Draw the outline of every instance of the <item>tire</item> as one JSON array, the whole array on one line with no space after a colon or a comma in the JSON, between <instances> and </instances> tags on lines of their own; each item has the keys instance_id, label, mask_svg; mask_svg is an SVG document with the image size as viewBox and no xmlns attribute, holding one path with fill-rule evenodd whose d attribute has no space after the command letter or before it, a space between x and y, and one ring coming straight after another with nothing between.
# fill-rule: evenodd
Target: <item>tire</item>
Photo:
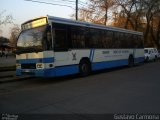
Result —
<instances>
[{"instance_id":1,"label":"tire","mask_svg":"<svg viewBox=\"0 0 160 120\"><path fill-rule=\"evenodd\" d=\"M128 66L130 67L134 66L134 59L132 55L130 55L128 59Z\"/></svg>"},{"instance_id":2,"label":"tire","mask_svg":"<svg viewBox=\"0 0 160 120\"><path fill-rule=\"evenodd\" d=\"M149 57L147 55L146 62L150 61L149 60Z\"/></svg>"},{"instance_id":3,"label":"tire","mask_svg":"<svg viewBox=\"0 0 160 120\"><path fill-rule=\"evenodd\" d=\"M154 61L155 63L157 59L157 56L155 56Z\"/></svg>"},{"instance_id":4,"label":"tire","mask_svg":"<svg viewBox=\"0 0 160 120\"><path fill-rule=\"evenodd\" d=\"M90 62L86 60L82 60L79 65L79 68L80 76L84 77L89 75L91 72L91 67Z\"/></svg>"}]
</instances>

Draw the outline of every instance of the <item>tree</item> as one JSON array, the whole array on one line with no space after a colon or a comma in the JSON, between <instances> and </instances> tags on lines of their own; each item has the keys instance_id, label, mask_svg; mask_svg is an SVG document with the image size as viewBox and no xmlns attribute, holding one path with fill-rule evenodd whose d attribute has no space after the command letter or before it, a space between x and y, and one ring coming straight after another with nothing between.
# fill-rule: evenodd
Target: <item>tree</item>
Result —
<instances>
[{"instance_id":1,"label":"tree","mask_svg":"<svg viewBox=\"0 0 160 120\"><path fill-rule=\"evenodd\" d=\"M129 29L142 32L144 33L144 43L145 47L156 47L160 48L160 0L88 0L88 6L80 9L80 15L79 17L81 21L85 21L99 24L103 24L105 25L110 22L112 27L113 26L120 27L122 28ZM112 19L109 19L111 15Z\"/></svg>"},{"instance_id":2,"label":"tree","mask_svg":"<svg viewBox=\"0 0 160 120\"><path fill-rule=\"evenodd\" d=\"M10 44L12 47L16 47L17 39L20 32L20 28L16 23L11 30L10 43Z\"/></svg>"},{"instance_id":3,"label":"tree","mask_svg":"<svg viewBox=\"0 0 160 120\"><path fill-rule=\"evenodd\" d=\"M111 25L116 25L116 26L134 30L144 32L144 39L145 47L160 47L160 1L158 0L116 0L116 7L119 7L119 11L115 10L113 16L114 17L113 24Z\"/></svg>"},{"instance_id":4,"label":"tree","mask_svg":"<svg viewBox=\"0 0 160 120\"><path fill-rule=\"evenodd\" d=\"M88 5L89 6L80 8L79 13L79 20L82 21L90 22L99 24L103 24L106 25L108 20L109 9L111 8L113 4L113 0L89 0ZM71 16L75 16L74 14Z\"/></svg>"},{"instance_id":5,"label":"tree","mask_svg":"<svg viewBox=\"0 0 160 120\"><path fill-rule=\"evenodd\" d=\"M92 7L93 5L92 9L94 9L95 15L96 19L97 18L96 22L99 23L106 25L107 25L107 23L109 16L108 18L109 10L114 4L114 0L90 0L91 4Z\"/></svg>"},{"instance_id":6,"label":"tree","mask_svg":"<svg viewBox=\"0 0 160 120\"><path fill-rule=\"evenodd\" d=\"M1 47L9 43L9 39L1 36L0 39L0 47Z\"/></svg>"},{"instance_id":7,"label":"tree","mask_svg":"<svg viewBox=\"0 0 160 120\"><path fill-rule=\"evenodd\" d=\"M9 24L13 23L13 19L12 15L8 15L4 16L4 15L6 11L4 10L5 11L1 11L0 14L0 26L3 25Z\"/></svg>"},{"instance_id":8,"label":"tree","mask_svg":"<svg viewBox=\"0 0 160 120\"><path fill-rule=\"evenodd\" d=\"M0 11L0 36L1 36L3 32L1 28L3 24L4 25L13 23L13 19L12 15L4 15L6 11L4 10L5 11Z\"/></svg>"},{"instance_id":9,"label":"tree","mask_svg":"<svg viewBox=\"0 0 160 120\"><path fill-rule=\"evenodd\" d=\"M142 0L116 0L115 3L115 7L116 7L113 11L118 15L112 17L116 17L118 18L114 18L113 24L114 22L118 22L114 20L117 19L115 20L119 19L117 20L123 19L123 21L121 20L122 22L118 24L122 27L126 29L130 29L138 31L142 31L139 29L142 29L143 17L143 13ZM118 8L119 10L117 11L116 9Z\"/></svg>"}]
</instances>

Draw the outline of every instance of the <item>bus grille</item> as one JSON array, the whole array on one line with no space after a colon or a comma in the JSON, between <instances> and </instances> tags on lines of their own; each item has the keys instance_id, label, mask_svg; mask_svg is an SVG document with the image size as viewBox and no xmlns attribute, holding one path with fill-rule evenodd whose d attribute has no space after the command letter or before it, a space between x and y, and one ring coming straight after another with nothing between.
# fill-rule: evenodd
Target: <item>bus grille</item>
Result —
<instances>
[{"instance_id":1,"label":"bus grille","mask_svg":"<svg viewBox=\"0 0 160 120\"><path fill-rule=\"evenodd\" d=\"M35 63L32 63L28 64L21 64L21 69L36 69L36 64Z\"/></svg>"}]
</instances>

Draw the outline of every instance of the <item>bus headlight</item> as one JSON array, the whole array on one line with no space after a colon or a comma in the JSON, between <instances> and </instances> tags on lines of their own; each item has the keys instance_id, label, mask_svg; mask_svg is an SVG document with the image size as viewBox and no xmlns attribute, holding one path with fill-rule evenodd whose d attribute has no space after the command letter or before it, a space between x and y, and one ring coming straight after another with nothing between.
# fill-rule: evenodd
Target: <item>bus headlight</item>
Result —
<instances>
[{"instance_id":1,"label":"bus headlight","mask_svg":"<svg viewBox=\"0 0 160 120\"><path fill-rule=\"evenodd\" d=\"M16 64L16 69L20 69L21 68L21 64Z\"/></svg>"},{"instance_id":2,"label":"bus headlight","mask_svg":"<svg viewBox=\"0 0 160 120\"><path fill-rule=\"evenodd\" d=\"M44 68L44 64L40 63L37 63L36 66L36 68L40 69Z\"/></svg>"}]
</instances>

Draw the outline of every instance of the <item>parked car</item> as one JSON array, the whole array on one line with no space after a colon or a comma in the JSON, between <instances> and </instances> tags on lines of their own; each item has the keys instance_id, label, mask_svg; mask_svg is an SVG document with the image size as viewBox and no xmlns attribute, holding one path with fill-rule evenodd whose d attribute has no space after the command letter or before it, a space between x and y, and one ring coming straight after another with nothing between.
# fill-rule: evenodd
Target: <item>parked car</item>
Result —
<instances>
[{"instance_id":1,"label":"parked car","mask_svg":"<svg viewBox=\"0 0 160 120\"><path fill-rule=\"evenodd\" d=\"M144 48L144 51L145 55L144 53L145 59L145 61L149 61L153 60L156 61L160 56L158 52L157 48Z\"/></svg>"}]
</instances>

